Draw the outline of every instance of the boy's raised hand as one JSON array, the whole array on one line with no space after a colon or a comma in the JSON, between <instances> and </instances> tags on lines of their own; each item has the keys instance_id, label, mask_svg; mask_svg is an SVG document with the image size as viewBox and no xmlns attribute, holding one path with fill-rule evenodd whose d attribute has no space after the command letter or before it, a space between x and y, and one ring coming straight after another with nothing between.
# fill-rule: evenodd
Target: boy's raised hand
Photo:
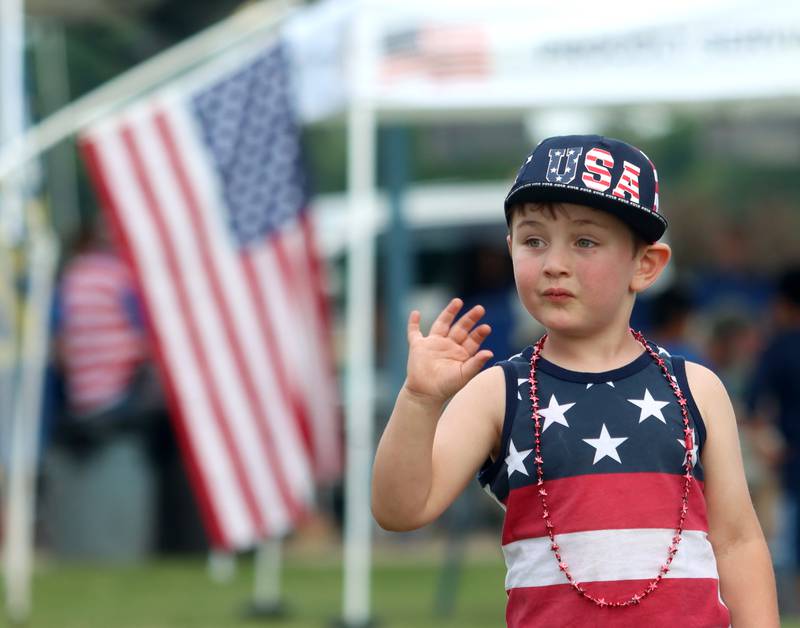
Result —
<instances>
[{"instance_id":1,"label":"boy's raised hand","mask_svg":"<svg viewBox=\"0 0 800 628\"><path fill-rule=\"evenodd\" d=\"M421 315L417 310L411 312L408 324L409 354L405 389L416 397L442 403L451 397L479 372L488 359L494 354L488 350L479 350L481 344L492 330L488 324L476 325L486 312L481 305L474 306L455 323L455 318L463 306L463 302L457 298L451 301L434 322L427 337L422 334L419 326Z\"/></svg>"}]
</instances>

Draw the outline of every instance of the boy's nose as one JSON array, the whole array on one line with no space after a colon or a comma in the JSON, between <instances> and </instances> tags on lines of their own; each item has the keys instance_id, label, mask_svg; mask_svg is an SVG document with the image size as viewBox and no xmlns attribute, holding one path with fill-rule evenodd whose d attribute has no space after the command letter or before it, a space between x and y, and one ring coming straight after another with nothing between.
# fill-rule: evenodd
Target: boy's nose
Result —
<instances>
[{"instance_id":1,"label":"boy's nose","mask_svg":"<svg viewBox=\"0 0 800 628\"><path fill-rule=\"evenodd\" d=\"M567 260L566 252L563 247L557 244L551 244L547 251L544 262L543 271L546 276L551 277L563 276L569 274L569 268Z\"/></svg>"}]
</instances>

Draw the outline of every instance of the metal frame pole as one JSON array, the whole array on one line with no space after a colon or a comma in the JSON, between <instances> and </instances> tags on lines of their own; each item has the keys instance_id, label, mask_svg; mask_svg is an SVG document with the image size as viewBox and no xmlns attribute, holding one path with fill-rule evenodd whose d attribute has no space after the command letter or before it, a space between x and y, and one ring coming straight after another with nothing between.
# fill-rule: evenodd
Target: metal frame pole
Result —
<instances>
[{"instance_id":1,"label":"metal frame pole","mask_svg":"<svg viewBox=\"0 0 800 628\"><path fill-rule=\"evenodd\" d=\"M349 238L347 250L346 378L346 448L343 612L342 625L352 628L370 626L370 586L372 526L369 490L369 478L373 445L374 394L375 386L374 359L375 311L374 296L375 274L375 168L376 114L367 94L370 65L370 14L368 9L356 16L351 43L351 98L347 121L348 161L348 210Z\"/></svg>"}]
</instances>

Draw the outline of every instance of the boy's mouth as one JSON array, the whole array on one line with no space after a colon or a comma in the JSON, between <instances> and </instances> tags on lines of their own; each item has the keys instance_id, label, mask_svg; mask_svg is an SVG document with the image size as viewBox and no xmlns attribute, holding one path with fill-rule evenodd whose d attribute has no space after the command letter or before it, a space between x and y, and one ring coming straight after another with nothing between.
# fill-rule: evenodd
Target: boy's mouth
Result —
<instances>
[{"instance_id":1,"label":"boy's mouth","mask_svg":"<svg viewBox=\"0 0 800 628\"><path fill-rule=\"evenodd\" d=\"M564 289L556 288L551 288L543 291L543 296L547 299L555 301L564 301L575 296L569 291Z\"/></svg>"}]
</instances>

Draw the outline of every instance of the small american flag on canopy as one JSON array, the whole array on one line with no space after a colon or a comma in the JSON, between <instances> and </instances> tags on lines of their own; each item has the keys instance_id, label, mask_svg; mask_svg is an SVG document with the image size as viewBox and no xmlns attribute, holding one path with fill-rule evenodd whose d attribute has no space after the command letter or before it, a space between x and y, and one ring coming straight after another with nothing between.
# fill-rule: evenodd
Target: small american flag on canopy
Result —
<instances>
[{"instance_id":1,"label":"small american flag on canopy","mask_svg":"<svg viewBox=\"0 0 800 628\"><path fill-rule=\"evenodd\" d=\"M224 71L203 68L85 131L81 146L93 177L139 282L172 403L173 420L212 542L224 548L246 548L265 537L283 535L311 505L316 480L337 478L341 467L340 421L321 266L317 255L308 211L308 192L298 125L293 114L285 50L279 42L257 56Z\"/></svg>"}]
</instances>

